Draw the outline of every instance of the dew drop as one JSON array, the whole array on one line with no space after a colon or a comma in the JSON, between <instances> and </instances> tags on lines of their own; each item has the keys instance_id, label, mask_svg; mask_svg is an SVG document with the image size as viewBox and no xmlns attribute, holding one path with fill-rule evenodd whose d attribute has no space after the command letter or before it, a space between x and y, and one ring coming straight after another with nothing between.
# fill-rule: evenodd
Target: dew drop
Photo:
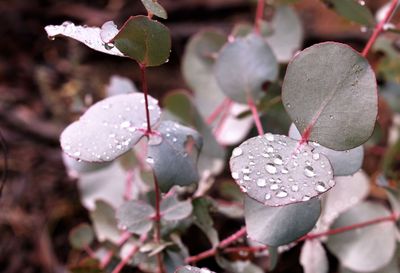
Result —
<instances>
[{"instance_id":1,"label":"dew drop","mask_svg":"<svg viewBox=\"0 0 400 273\"><path fill-rule=\"evenodd\" d=\"M274 152L274 148L270 145L267 145L266 149L267 153L273 153Z\"/></svg>"},{"instance_id":2,"label":"dew drop","mask_svg":"<svg viewBox=\"0 0 400 273\"><path fill-rule=\"evenodd\" d=\"M299 190L299 186L297 185L293 185L292 184L291 189L293 192L297 192Z\"/></svg>"},{"instance_id":3,"label":"dew drop","mask_svg":"<svg viewBox=\"0 0 400 273\"><path fill-rule=\"evenodd\" d=\"M272 184L270 187L270 189L276 191L274 190L278 190L279 186L276 184Z\"/></svg>"},{"instance_id":4,"label":"dew drop","mask_svg":"<svg viewBox=\"0 0 400 273\"><path fill-rule=\"evenodd\" d=\"M269 193L268 192L265 196L265 200L270 200L271 198L271 194Z\"/></svg>"},{"instance_id":5,"label":"dew drop","mask_svg":"<svg viewBox=\"0 0 400 273\"><path fill-rule=\"evenodd\" d=\"M276 156L273 162L278 165L282 165L283 163L282 157L280 155L276 155Z\"/></svg>"},{"instance_id":6,"label":"dew drop","mask_svg":"<svg viewBox=\"0 0 400 273\"><path fill-rule=\"evenodd\" d=\"M320 158L320 154L318 153L313 153L312 157L313 157L314 160L319 160Z\"/></svg>"},{"instance_id":7,"label":"dew drop","mask_svg":"<svg viewBox=\"0 0 400 273\"><path fill-rule=\"evenodd\" d=\"M288 195L288 193L286 191L282 190L276 193L276 197L281 198L287 197Z\"/></svg>"},{"instance_id":8,"label":"dew drop","mask_svg":"<svg viewBox=\"0 0 400 273\"><path fill-rule=\"evenodd\" d=\"M271 133L267 133L266 135L265 133L265 138L269 141L274 141L274 137Z\"/></svg>"},{"instance_id":9,"label":"dew drop","mask_svg":"<svg viewBox=\"0 0 400 273\"><path fill-rule=\"evenodd\" d=\"M265 187L266 185L267 184L265 179L260 178L260 179L257 180L257 186L261 187Z\"/></svg>"},{"instance_id":10,"label":"dew drop","mask_svg":"<svg viewBox=\"0 0 400 273\"><path fill-rule=\"evenodd\" d=\"M235 172L233 172L231 173L232 177L232 178L237 179L239 179L239 173Z\"/></svg>"},{"instance_id":11,"label":"dew drop","mask_svg":"<svg viewBox=\"0 0 400 273\"><path fill-rule=\"evenodd\" d=\"M249 168L243 168L242 171L244 174L250 174L251 172Z\"/></svg>"},{"instance_id":12,"label":"dew drop","mask_svg":"<svg viewBox=\"0 0 400 273\"><path fill-rule=\"evenodd\" d=\"M304 169L304 175L310 178L314 177L316 175L313 168L310 166L306 166Z\"/></svg>"},{"instance_id":13,"label":"dew drop","mask_svg":"<svg viewBox=\"0 0 400 273\"><path fill-rule=\"evenodd\" d=\"M266 165L266 168L267 172L271 174L276 174L277 172L277 168L273 165L275 164L269 163Z\"/></svg>"},{"instance_id":14,"label":"dew drop","mask_svg":"<svg viewBox=\"0 0 400 273\"><path fill-rule=\"evenodd\" d=\"M302 199L302 201L308 201L312 198L310 196L306 195L304 195Z\"/></svg>"},{"instance_id":15,"label":"dew drop","mask_svg":"<svg viewBox=\"0 0 400 273\"><path fill-rule=\"evenodd\" d=\"M286 174L290 171L285 167L284 166L281 170L282 175L283 174Z\"/></svg>"},{"instance_id":16,"label":"dew drop","mask_svg":"<svg viewBox=\"0 0 400 273\"><path fill-rule=\"evenodd\" d=\"M251 179L248 175L244 175L243 178L243 180L248 181L252 180Z\"/></svg>"},{"instance_id":17,"label":"dew drop","mask_svg":"<svg viewBox=\"0 0 400 273\"><path fill-rule=\"evenodd\" d=\"M79 157L81 154L81 152L77 151L76 153L75 151L73 155L76 157Z\"/></svg>"},{"instance_id":18,"label":"dew drop","mask_svg":"<svg viewBox=\"0 0 400 273\"><path fill-rule=\"evenodd\" d=\"M289 103L287 103L286 106L287 108L291 108L291 104Z\"/></svg>"},{"instance_id":19,"label":"dew drop","mask_svg":"<svg viewBox=\"0 0 400 273\"><path fill-rule=\"evenodd\" d=\"M130 121L125 121L120 124L120 128L125 129L130 127L131 125Z\"/></svg>"},{"instance_id":20,"label":"dew drop","mask_svg":"<svg viewBox=\"0 0 400 273\"><path fill-rule=\"evenodd\" d=\"M330 187L334 187L336 183L334 183L336 182L332 179L328 181L328 186Z\"/></svg>"},{"instance_id":21,"label":"dew drop","mask_svg":"<svg viewBox=\"0 0 400 273\"><path fill-rule=\"evenodd\" d=\"M315 190L318 192L322 193L326 191L327 189L325 185L322 181L318 181L315 187Z\"/></svg>"},{"instance_id":22,"label":"dew drop","mask_svg":"<svg viewBox=\"0 0 400 273\"><path fill-rule=\"evenodd\" d=\"M242 149L238 147L237 147L233 149L232 153L232 157L236 157L242 155L243 153Z\"/></svg>"}]
</instances>

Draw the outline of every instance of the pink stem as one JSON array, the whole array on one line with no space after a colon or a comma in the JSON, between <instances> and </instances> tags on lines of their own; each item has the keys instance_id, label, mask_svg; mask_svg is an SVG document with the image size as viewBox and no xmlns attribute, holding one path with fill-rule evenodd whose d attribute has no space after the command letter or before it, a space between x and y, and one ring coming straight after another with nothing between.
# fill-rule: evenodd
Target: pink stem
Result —
<instances>
[{"instance_id":1,"label":"pink stem","mask_svg":"<svg viewBox=\"0 0 400 273\"><path fill-rule=\"evenodd\" d=\"M161 196L161 192L159 186L159 184L155 175L153 171L154 183L154 188L156 196L155 197L155 206L156 212L154 218L153 218L155 222L155 230L154 239L157 244L161 244L161 214L160 210ZM163 264L162 254L160 251L157 255L158 271L158 273L162 273L165 272Z\"/></svg>"},{"instance_id":2,"label":"pink stem","mask_svg":"<svg viewBox=\"0 0 400 273\"><path fill-rule=\"evenodd\" d=\"M255 20L254 24L255 32L259 34L260 32L260 24L263 18L264 8L265 10L265 0L258 0L257 8L256 13Z\"/></svg>"},{"instance_id":3,"label":"pink stem","mask_svg":"<svg viewBox=\"0 0 400 273\"><path fill-rule=\"evenodd\" d=\"M217 139L221 131L222 127L228 116L230 112L231 104L232 106L232 101L230 100L228 100L225 106L226 106L220 120L215 128L215 135Z\"/></svg>"},{"instance_id":4,"label":"pink stem","mask_svg":"<svg viewBox=\"0 0 400 273\"><path fill-rule=\"evenodd\" d=\"M396 8L398 3L398 0L392 0L391 4L388 11L382 21L381 21L376 25L372 34L369 40L366 45L361 54L362 56L366 57L371 48L375 42L377 38L382 31L385 25L389 20Z\"/></svg>"},{"instance_id":5,"label":"pink stem","mask_svg":"<svg viewBox=\"0 0 400 273\"><path fill-rule=\"evenodd\" d=\"M249 96L248 100L248 104L251 110L256 127L259 135L263 135L264 133L260 119L257 109L252 98Z\"/></svg>"},{"instance_id":6,"label":"pink stem","mask_svg":"<svg viewBox=\"0 0 400 273\"><path fill-rule=\"evenodd\" d=\"M132 258L137 252L139 250L139 246L137 246L135 245L125 258L121 260L119 264L116 266L112 272L113 273L119 273L126 265ZM147 236L148 235L142 235L141 239L140 237L140 242L142 243L146 240Z\"/></svg>"},{"instance_id":7,"label":"pink stem","mask_svg":"<svg viewBox=\"0 0 400 273\"><path fill-rule=\"evenodd\" d=\"M103 269L108 265L112 258L114 254L114 251L110 250L106 255L101 261L100 264L100 268ZM121 237L119 241L117 242L117 246L119 247L123 245L130 237L132 235L128 232L124 232Z\"/></svg>"},{"instance_id":8,"label":"pink stem","mask_svg":"<svg viewBox=\"0 0 400 273\"><path fill-rule=\"evenodd\" d=\"M139 64L140 69L141 73L142 88L143 94L144 92L145 103L145 107L147 126L147 132L146 132L149 136L152 132L150 122L150 117L148 101L148 90L146 74L146 66L142 64Z\"/></svg>"},{"instance_id":9,"label":"pink stem","mask_svg":"<svg viewBox=\"0 0 400 273\"><path fill-rule=\"evenodd\" d=\"M206 122L208 125L211 125L215 120L222 112L228 104L229 104L230 100L229 98L225 98L210 115L207 119Z\"/></svg>"},{"instance_id":10,"label":"pink stem","mask_svg":"<svg viewBox=\"0 0 400 273\"><path fill-rule=\"evenodd\" d=\"M132 187L134 175L134 171L132 170L130 170L127 172L125 184L125 188L124 197L125 201L127 201L131 200L132 196L131 196L132 191Z\"/></svg>"}]
</instances>

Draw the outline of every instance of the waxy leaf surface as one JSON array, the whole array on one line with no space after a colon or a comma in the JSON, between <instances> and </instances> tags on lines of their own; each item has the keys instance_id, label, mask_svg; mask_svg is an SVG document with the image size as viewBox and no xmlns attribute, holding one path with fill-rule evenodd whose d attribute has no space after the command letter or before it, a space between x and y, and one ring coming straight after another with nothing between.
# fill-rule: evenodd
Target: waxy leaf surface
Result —
<instances>
[{"instance_id":1,"label":"waxy leaf surface","mask_svg":"<svg viewBox=\"0 0 400 273\"><path fill-rule=\"evenodd\" d=\"M167 19L167 13L163 7L156 1L158 0L141 0L147 11L152 14L158 17L165 19Z\"/></svg>"},{"instance_id":2,"label":"waxy leaf surface","mask_svg":"<svg viewBox=\"0 0 400 273\"><path fill-rule=\"evenodd\" d=\"M122 229L127 229L129 232L140 235L145 233L151 230L153 223L152 217L156 213L153 207L141 201L131 200L132 201L125 202L122 206L118 208L116 216L119 224Z\"/></svg>"}]
</instances>

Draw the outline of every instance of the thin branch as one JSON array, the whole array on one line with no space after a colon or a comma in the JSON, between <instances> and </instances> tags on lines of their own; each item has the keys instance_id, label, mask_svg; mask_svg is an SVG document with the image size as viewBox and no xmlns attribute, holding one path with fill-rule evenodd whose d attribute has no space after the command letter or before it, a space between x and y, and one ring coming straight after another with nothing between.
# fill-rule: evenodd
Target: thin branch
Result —
<instances>
[{"instance_id":1,"label":"thin branch","mask_svg":"<svg viewBox=\"0 0 400 273\"><path fill-rule=\"evenodd\" d=\"M160 210L161 196L161 192L159 186L159 184L155 175L153 171L154 182L155 198L155 207L156 213L154 219L155 224L154 239L157 244L161 244L161 215ZM163 252L158 252L157 255L158 273L161 273L165 272L163 264L162 253Z\"/></svg>"},{"instance_id":2,"label":"thin branch","mask_svg":"<svg viewBox=\"0 0 400 273\"><path fill-rule=\"evenodd\" d=\"M149 136L152 132L150 122L150 116L148 104L148 90L146 74L146 66L142 64L139 64L140 69L141 73L142 89L142 90L144 94L145 104L145 108L147 124L147 132L146 132Z\"/></svg>"},{"instance_id":3,"label":"thin branch","mask_svg":"<svg viewBox=\"0 0 400 273\"><path fill-rule=\"evenodd\" d=\"M231 108L232 102L231 100L228 100L225 106L226 106L218 123L215 128L214 132L217 139L221 132L222 127L224 123L228 117Z\"/></svg>"},{"instance_id":4,"label":"thin branch","mask_svg":"<svg viewBox=\"0 0 400 273\"><path fill-rule=\"evenodd\" d=\"M112 250L110 250L100 262L100 268L103 269L109 264L114 254L114 251ZM119 247L123 245L131 236L132 235L128 232L124 232L118 242L117 241L117 246Z\"/></svg>"},{"instance_id":5,"label":"thin branch","mask_svg":"<svg viewBox=\"0 0 400 273\"><path fill-rule=\"evenodd\" d=\"M361 54L362 56L366 57L369 51L375 42L379 35L384 29L385 24L389 21L392 15L396 9L398 2L398 0L392 0L391 4L388 11L382 21L381 21L376 25L372 34Z\"/></svg>"},{"instance_id":6,"label":"thin branch","mask_svg":"<svg viewBox=\"0 0 400 273\"><path fill-rule=\"evenodd\" d=\"M254 25L254 28L256 33L260 33L260 29L261 21L262 21L265 8L265 0L258 0Z\"/></svg>"},{"instance_id":7,"label":"thin branch","mask_svg":"<svg viewBox=\"0 0 400 273\"><path fill-rule=\"evenodd\" d=\"M126 265L138 251L141 248L137 245L134 245L130 252L127 254L125 258L120 261L120 263L116 266L112 272L113 273L119 273ZM142 243L147 239L147 235L143 235L140 239L140 243Z\"/></svg>"},{"instance_id":8,"label":"thin branch","mask_svg":"<svg viewBox=\"0 0 400 273\"><path fill-rule=\"evenodd\" d=\"M257 108L254 103L253 99L249 96L248 101L248 106L249 106L253 116L253 118L255 122L256 127L259 135L263 135L264 133L261 122Z\"/></svg>"},{"instance_id":9,"label":"thin branch","mask_svg":"<svg viewBox=\"0 0 400 273\"><path fill-rule=\"evenodd\" d=\"M207 119L206 122L208 125L211 125L223 111L229 104L230 100L229 98L225 98L210 115Z\"/></svg>"}]
</instances>

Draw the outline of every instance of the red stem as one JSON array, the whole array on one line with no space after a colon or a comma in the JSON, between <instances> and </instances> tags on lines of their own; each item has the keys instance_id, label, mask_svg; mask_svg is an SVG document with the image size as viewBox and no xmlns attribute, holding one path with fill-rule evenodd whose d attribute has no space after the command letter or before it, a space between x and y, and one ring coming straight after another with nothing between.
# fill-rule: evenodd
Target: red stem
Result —
<instances>
[{"instance_id":1,"label":"red stem","mask_svg":"<svg viewBox=\"0 0 400 273\"><path fill-rule=\"evenodd\" d=\"M148 107L148 90L146 74L146 66L142 64L139 64L140 69L141 73L142 89L142 90L144 94L145 102L145 106L147 125L147 129L146 134L149 135L152 133L150 122L150 115Z\"/></svg>"},{"instance_id":2,"label":"red stem","mask_svg":"<svg viewBox=\"0 0 400 273\"><path fill-rule=\"evenodd\" d=\"M215 120L222 112L228 104L229 104L230 100L229 98L225 98L210 115L207 119L206 122L208 125L211 125Z\"/></svg>"},{"instance_id":3,"label":"red stem","mask_svg":"<svg viewBox=\"0 0 400 273\"><path fill-rule=\"evenodd\" d=\"M222 126L226 120L230 112L230 110L232 102L231 100L228 100L225 106L226 106L222 115L218 123L215 128L215 135L217 140L222 128Z\"/></svg>"},{"instance_id":4,"label":"red stem","mask_svg":"<svg viewBox=\"0 0 400 273\"><path fill-rule=\"evenodd\" d=\"M103 269L109 264L114 254L114 251L112 250L110 250L105 257L105 258L100 261L100 268ZM128 232L124 232L121 237L117 243L117 246L121 246L130 238L131 234Z\"/></svg>"},{"instance_id":5,"label":"red stem","mask_svg":"<svg viewBox=\"0 0 400 273\"><path fill-rule=\"evenodd\" d=\"M251 110L255 123L257 130L259 135L263 135L264 133L260 119L257 109L252 98L250 96L248 99L248 104Z\"/></svg>"},{"instance_id":6,"label":"red stem","mask_svg":"<svg viewBox=\"0 0 400 273\"><path fill-rule=\"evenodd\" d=\"M124 197L125 201L129 201L132 197L131 195L132 189L133 180L134 176L134 172L133 170L129 170L126 175L125 188Z\"/></svg>"},{"instance_id":7,"label":"red stem","mask_svg":"<svg viewBox=\"0 0 400 273\"><path fill-rule=\"evenodd\" d=\"M160 210L161 196L161 192L159 186L159 184L155 175L153 171L154 182L155 198L155 208L156 212L154 218L153 217L155 224L155 230L154 239L157 244L161 244L161 215ZM160 251L158 254L157 252L158 273L162 273L165 272L163 264L162 254Z\"/></svg>"},{"instance_id":8,"label":"red stem","mask_svg":"<svg viewBox=\"0 0 400 273\"><path fill-rule=\"evenodd\" d=\"M140 247L135 245L125 258L121 260L119 264L116 266L112 272L113 273L119 273L126 265L138 251ZM142 235L141 239L140 237L140 242L142 243L147 239L147 235Z\"/></svg>"},{"instance_id":9,"label":"red stem","mask_svg":"<svg viewBox=\"0 0 400 273\"><path fill-rule=\"evenodd\" d=\"M378 218L376 219L352 225L330 230L324 232L307 234L296 241L297 242L314 239L325 236L338 234L352 230L357 229L376 224L389 221L396 221L400 216L396 213L392 213L390 216ZM191 257L187 258L186 261L188 263L194 263L206 258L213 256L217 253L218 249L220 249L232 243L238 239L246 234L245 226L237 232L220 243L217 248L213 248ZM238 252L242 251L255 252L263 251L269 247L267 246L254 247L244 246L236 247L225 249L224 252Z\"/></svg>"},{"instance_id":10,"label":"red stem","mask_svg":"<svg viewBox=\"0 0 400 273\"><path fill-rule=\"evenodd\" d=\"M366 57L369 51L373 45L379 35L382 31L384 27L384 26L389 20L395 10L398 3L398 0L392 0L391 4L388 11L382 21L381 21L376 25L372 34L369 40L366 45L361 54L362 56Z\"/></svg>"},{"instance_id":11,"label":"red stem","mask_svg":"<svg viewBox=\"0 0 400 273\"><path fill-rule=\"evenodd\" d=\"M264 8L265 10L265 0L258 0L258 2L257 7L255 20L254 25L255 32L259 34L260 32L260 24L263 18Z\"/></svg>"}]
</instances>

